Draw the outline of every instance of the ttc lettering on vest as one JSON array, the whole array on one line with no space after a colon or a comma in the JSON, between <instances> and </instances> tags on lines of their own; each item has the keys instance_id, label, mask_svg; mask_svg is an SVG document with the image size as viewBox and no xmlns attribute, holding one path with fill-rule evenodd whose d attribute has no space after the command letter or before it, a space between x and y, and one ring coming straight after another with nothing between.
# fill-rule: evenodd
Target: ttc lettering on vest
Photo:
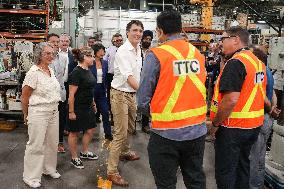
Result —
<instances>
[{"instance_id":1,"label":"ttc lettering on vest","mask_svg":"<svg viewBox=\"0 0 284 189\"><path fill-rule=\"evenodd\" d=\"M173 61L173 71L175 76L187 75L191 73L198 74L200 73L200 64L198 60L196 59L193 59L189 60L177 60Z\"/></svg>"}]
</instances>

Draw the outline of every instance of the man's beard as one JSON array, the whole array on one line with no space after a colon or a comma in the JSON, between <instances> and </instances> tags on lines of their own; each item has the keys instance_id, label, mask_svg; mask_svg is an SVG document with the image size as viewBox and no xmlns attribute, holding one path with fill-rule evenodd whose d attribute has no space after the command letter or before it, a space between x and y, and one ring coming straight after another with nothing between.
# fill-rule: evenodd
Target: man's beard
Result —
<instances>
[{"instance_id":1,"label":"man's beard","mask_svg":"<svg viewBox=\"0 0 284 189\"><path fill-rule=\"evenodd\" d=\"M141 46L142 44L142 48L147 49L151 46L151 43L149 42L142 42Z\"/></svg>"}]
</instances>

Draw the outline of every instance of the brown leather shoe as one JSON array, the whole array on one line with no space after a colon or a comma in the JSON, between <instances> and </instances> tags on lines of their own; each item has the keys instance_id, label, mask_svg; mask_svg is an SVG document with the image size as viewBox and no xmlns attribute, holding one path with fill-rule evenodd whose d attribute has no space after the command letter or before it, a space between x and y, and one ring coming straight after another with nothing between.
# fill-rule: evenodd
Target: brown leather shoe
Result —
<instances>
[{"instance_id":1,"label":"brown leather shoe","mask_svg":"<svg viewBox=\"0 0 284 189\"><path fill-rule=\"evenodd\" d=\"M141 158L134 152L130 152L130 153L126 155L122 155L118 158L122 161L126 160L129 161L133 161L138 160Z\"/></svg>"},{"instance_id":2,"label":"brown leather shoe","mask_svg":"<svg viewBox=\"0 0 284 189\"><path fill-rule=\"evenodd\" d=\"M118 174L115 174L107 175L108 180L112 181L113 184L124 187L128 187L129 185L129 183L125 180L117 173Z\"/></svg>"}]
</instances>

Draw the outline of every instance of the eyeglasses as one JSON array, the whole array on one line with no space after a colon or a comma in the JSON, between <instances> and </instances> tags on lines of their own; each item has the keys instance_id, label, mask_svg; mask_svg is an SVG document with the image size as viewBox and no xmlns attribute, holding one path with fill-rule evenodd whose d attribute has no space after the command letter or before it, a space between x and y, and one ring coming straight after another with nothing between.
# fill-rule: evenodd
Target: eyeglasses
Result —
<instances>
[{"instance_id":1,"label":"eyeglasses","mask_svg":"<svg viewBox=\"0 0 284 189\"><path fill-rule=\"evenodd\" d=\"M51 56L55 56L55 53L53 52L42 52L43 55Z\"/></svg>"},{"instance_id":2,"label":"eyeglasses","mask_svg":"<svg viewBox=\"0 0 284 189\"><path fill-rule=\"evenodd\" d=\"M119 39L117 40L113 40L113 42L122 42L124 40Z\"/></svg>"},{"instance_id":3,"label":"eyeglasses","mask_svg":"<svg viewBox=\"0 0 284 189\"><path fill-rule=\"evenodd\" d=\"M86 55L84 56L91 57L96 57L93 55Z\"/></svg>"},{"instance_id":4,"label":"eyeglasses","mask_svg":"<svg viewBox=\"0 0 284 189\"><path fill-rule=\"evenodd\" d=\"M220 42L222 42L226 39L234 37L238 37L236 36L228 36L224 37L221 37Z\"/></svg>"}]
</instances>

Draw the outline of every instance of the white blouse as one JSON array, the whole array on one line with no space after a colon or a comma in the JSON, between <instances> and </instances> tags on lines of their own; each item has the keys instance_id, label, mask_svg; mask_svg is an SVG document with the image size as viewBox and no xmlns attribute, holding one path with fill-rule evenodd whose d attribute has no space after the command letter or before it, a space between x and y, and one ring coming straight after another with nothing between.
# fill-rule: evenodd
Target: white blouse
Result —
<instances>
[{"instance_id":1,"label":"white blouse","mask_svg":"<svg viewBox=\"0 0 284 189\"><path fill-rule=\"evenodd\" d=\"M55 76L53 70L49 68L51 76L50 76L45 72L35 65L33 65L27 73L23 83L22 87L26 86L26 85L34 89L29 99L29 106L41 105L56 104L61 100L60 93L60 85Z\"/></svg>"},{"instance_id":2,"label":"white blouse","mask_svg":"<svg viewBox=\"0 0 284 189\"><path fill-rule=\"evenodd\" d=\"M97 83L102 83L102 79L103 75L102 69L97 69Z\"/></svg>"}]
</instances>

